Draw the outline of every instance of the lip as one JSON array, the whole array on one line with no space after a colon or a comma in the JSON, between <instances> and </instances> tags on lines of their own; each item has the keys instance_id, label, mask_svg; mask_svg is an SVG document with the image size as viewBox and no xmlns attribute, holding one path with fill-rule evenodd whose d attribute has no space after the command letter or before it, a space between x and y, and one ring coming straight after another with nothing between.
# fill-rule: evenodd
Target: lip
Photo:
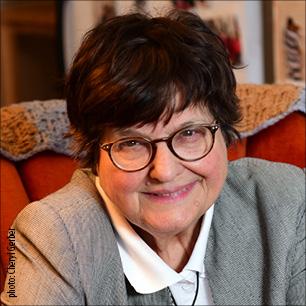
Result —
<instances>
[{"instance_id":1,"label":"lip","mask_svg":"<svg viewBox=\"0 0 306 306\"><path fill-rule=\"evenodd\" d=\"M193 189L196 183L196 181L193 182L182 186L181 186L171 189L162 189L149 192L143 192L144 195L151 200L151 201L164 203L169 202L173 202L180 201L186 198L190 193Z\"/></svg>"}]
</instances>

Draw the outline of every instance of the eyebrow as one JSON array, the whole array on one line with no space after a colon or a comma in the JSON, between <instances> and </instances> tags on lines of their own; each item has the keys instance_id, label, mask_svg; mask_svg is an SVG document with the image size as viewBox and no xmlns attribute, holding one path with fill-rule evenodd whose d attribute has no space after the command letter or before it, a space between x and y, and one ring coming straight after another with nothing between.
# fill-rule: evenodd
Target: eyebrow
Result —
<instances>
[{"instance_id":1,"label":"eyebrow","mask_svg":"<svg viewBox=\"0 0 306 306\"><path fill-rule=\"evenodd\" d=\"M138 137L142 137L146 139L151 139L151 137L145 133L144 133L140 131L136 128L130 127L126 127L128 128L118 128L114 130L114 133L118 135L120 137L131 137L133 136ZM198 120L196 121L188 121L184 122L178 126L177 127L177 128L167 135L164 137L166 137L177 131L178 131L186 127L199 124L205 124L210 125L214 123L208 123ZM154 132L154 127L153 130Z\"/></svg>"}]
</instances>

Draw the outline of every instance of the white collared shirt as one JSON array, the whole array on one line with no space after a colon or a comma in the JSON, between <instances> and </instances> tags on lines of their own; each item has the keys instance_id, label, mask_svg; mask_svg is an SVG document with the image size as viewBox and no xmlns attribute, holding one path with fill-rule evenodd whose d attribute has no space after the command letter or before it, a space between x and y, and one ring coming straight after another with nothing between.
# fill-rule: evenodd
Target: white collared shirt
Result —
<instances>
[{"instance_id":1,"label":"white collared shirt","mask_svg":"<svg viewBox=\"0 0 306 306\"><path fill-rule=\"evenodd\" d=\"M203 219L199 235L195 245L194 249L188 262L182 271L178 273L166 264L145 242L136 232L108 197L100 185L98 176L96 179L96 186L105 203L113 225L116 231L116 237L124 273L130 283L138 293L147 294L155 292L163 289L169 287L175 300L178 305L191 305L195 295L196 287L196 271L198 271L200 276L199 281L199 290L197 299L195 305L213 305L211 292L208 284L208 280L205 274L204 263L204 259L206 250L208 235L211 224L213 213L213 204L207 211Z\"/></svg>"}]
</instances>

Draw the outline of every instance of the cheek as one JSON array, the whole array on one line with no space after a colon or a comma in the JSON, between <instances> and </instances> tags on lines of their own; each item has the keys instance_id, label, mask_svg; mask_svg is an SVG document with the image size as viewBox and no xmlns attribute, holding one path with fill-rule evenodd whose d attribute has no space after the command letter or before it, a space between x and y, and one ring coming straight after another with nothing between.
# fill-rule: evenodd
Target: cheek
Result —
<instances>
[{"instance_id":1,"label":"cheek","mask_svg":"<svg viewBox=\"0 0 306 306\"><path fill-rule=\"evenodd\" d=\"M139 189L141 185L142 179L141 172L135 172L133 173L125 172L115 167L110 160L108 156L104 156L106 155L101 152L98 172L100 180L100 184L112 201L116 202L120 199L125 198L128 200L127 196L128 196Z\"/></svg>"},{"instance_id":2,"label":"cheek","mask_svg":"<svg viewBox=\"0 0 306 306\"><path fill-rule=\"evenodd\" d=\"M213 150L210 152L212 153L207 156L207 170L213 177L214 173L222 177L226 176L227 172L228 159L227 158L227 148L223 137L220 131L216 136L216 141Z\"/></svg>"},{"instance_id":3,"label":"cheek","mask_svg":"<svg viewBox=\"0 0 306 306\"><path fill-rule=\"evenodd\" d=\"M189 167L191 170L202 177L203 177L203 184L205 185L209 192L216 193L216 194L220 192L224 183L225 179L227 175L227 167L228 163L227 156L227 149L222 135L218 131L213 149L206 157Z\"/></svg>"},{"instance_id":4,"label":"cheek","mask_svg":"<svg viewBox=\"0 0 306 306\"><path fill-rule=\"evenodd\" d=\"M209 178L212 180L216 181L216 184L220 190L225 180L227 173L228 160L227 157L227 148L223 137L220 130L216 136L216 140L215 145L211 153L207 162L208 180Z\"/></svg>"}]
</instances>

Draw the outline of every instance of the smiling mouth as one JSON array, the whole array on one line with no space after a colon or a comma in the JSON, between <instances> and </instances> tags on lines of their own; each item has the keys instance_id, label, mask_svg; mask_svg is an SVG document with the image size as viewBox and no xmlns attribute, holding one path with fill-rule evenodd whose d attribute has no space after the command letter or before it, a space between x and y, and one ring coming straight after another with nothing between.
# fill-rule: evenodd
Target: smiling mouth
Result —
<instances>
[{"instance_id":1,"label":"smiling mouth","mask_svg":"<svg viewBox=\"0 0 306 306\"><path fill-rule=\"evenodd\" d=\"M150 192L145 192L144 194L153 200L162 201L180 200L186 197L191 191L196 183L197 182L193 182L177 190L173 191L169 191L165 190L166 191Z\"/></svg>"}]
</instances>

